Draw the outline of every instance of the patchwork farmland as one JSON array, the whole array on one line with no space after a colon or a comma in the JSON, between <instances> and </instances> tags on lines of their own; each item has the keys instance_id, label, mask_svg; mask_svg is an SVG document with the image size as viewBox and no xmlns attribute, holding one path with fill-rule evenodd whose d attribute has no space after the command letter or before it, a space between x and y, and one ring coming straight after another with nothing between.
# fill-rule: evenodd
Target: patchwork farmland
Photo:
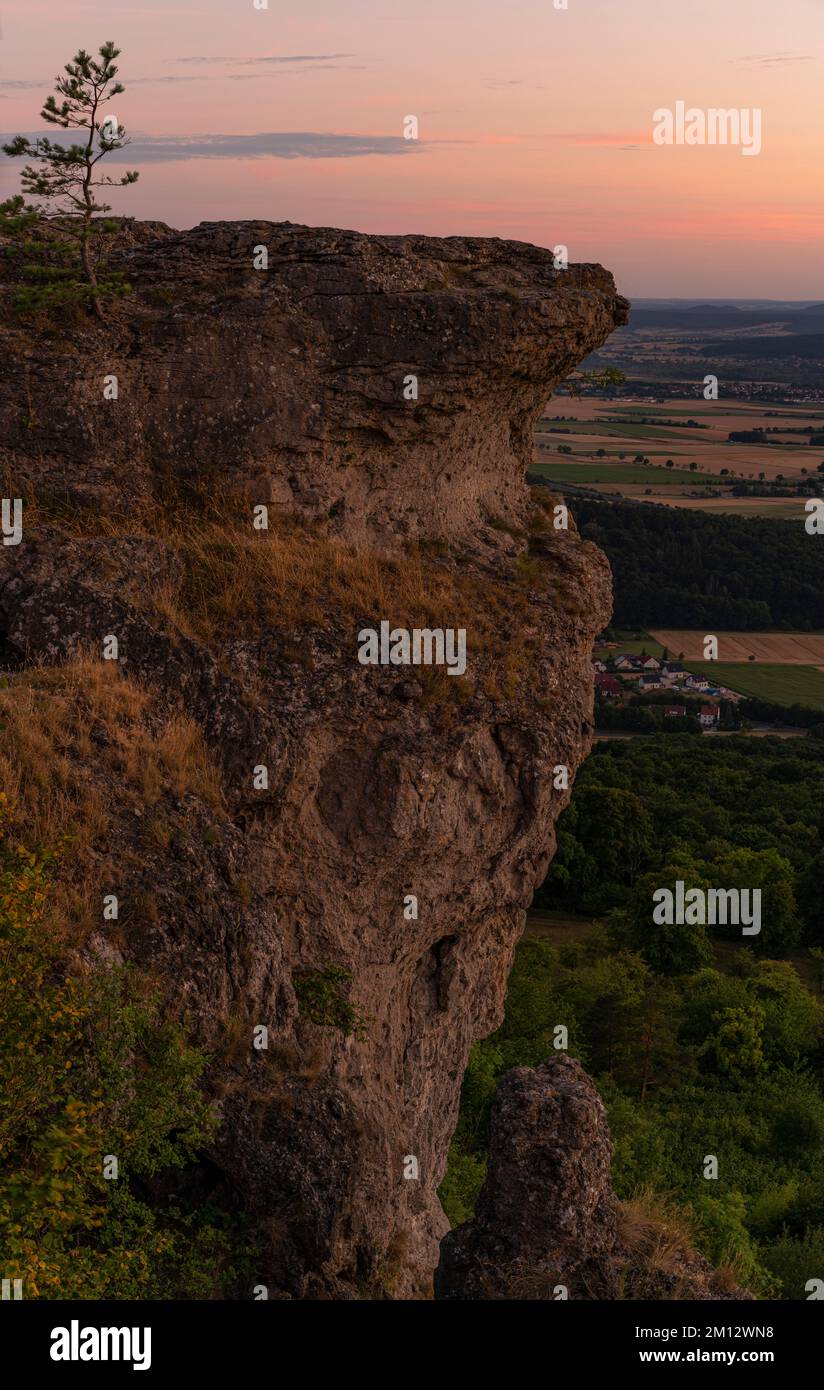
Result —
<instances>
[{"instance_id":1,"label":"patchwork farmland","mask_svg":"<svg viewBox=\"0 0 824 1390\"><path fill-rule=\"evenodd\" d=\"M774 407L762 402L682 400L653 403L558 396L548 404L535 432L535 451L530 473L552 482L592 487L601 493L619 492L629 498L708 511L798 519L801 524L805 517L803 497L733 497L731 490L734 483L797 485L806 477L816 476L824 457L824 445L812 443L824 433L824 403L819 410L809 405ZM762 431L761 442L730 441L729 434Z\"/></svg>"}]
</instances>

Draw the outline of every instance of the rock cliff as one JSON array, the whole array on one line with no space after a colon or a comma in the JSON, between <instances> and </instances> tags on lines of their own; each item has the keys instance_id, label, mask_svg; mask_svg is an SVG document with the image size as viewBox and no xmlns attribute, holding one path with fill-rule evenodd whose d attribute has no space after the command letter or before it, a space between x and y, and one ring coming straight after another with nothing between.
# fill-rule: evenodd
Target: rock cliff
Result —
<instances>
[{"instance_id":1,"label":"rock cliff","mask_svg":"<svg viewBox=\"0 0 824 1390\"><path fill-rule=\"evenodd\" d=\"M492 1113L488 1174L473 1220L446 1234L434 1285L439 1299L638 1299L708 1301L752 1298L724 1272L716 1271L662 1215L644 1209L642 1203L619 1204L611 1188L610 1169L613 1153L603 1102L578 1062L562 1054L534 1069L523 1067L508 1072L499 1086Z\"/></svg>"},{"instance_id":2,"label":"rock cliff","mask_svg":"<svg viewBox=\"0 0 824 1390\"><path fill-rule=\"evenodd\" d=\"M499 1024L512 952L554 849L554 823L570 797L558 767L573 773L589 748L592 716L591 643L611 612L606 559L529 495L523 480L534 421L556 385L627 316L610 276L597 265L554 271L548 252L510 241L385 237L247 221L175 232L159 224L123 224L111 259L132 287L103 324L8 321L0 336L2 497L23 499L23 541L0 547L0 659L24 711L10 753L16 799L41 833L65 822L76 836L61 892L80 956L135 960L158 975L193 1022L196 1039L213 1053L208 1082L222 1116L209 1170L253 1215L262 1252L257 1278L275 1297L429 1296L445 1221L437 1199L469 1045ZM359 664L357 633L389 626L465 629L467 671ZM103 895L118 895L119 921L103 920Z\"/></svg>"}]
</instances>

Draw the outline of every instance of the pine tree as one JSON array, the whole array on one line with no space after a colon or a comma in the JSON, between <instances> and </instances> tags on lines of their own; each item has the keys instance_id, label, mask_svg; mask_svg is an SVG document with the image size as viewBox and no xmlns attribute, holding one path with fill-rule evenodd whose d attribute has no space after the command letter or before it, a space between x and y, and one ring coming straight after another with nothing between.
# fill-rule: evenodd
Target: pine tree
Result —
<instances>
[{"instance_id":1,"label":"pine tree","mask_svg":"<svg viewBox=\"0 0 824 1390\"><path fill-rule=\"evenodd\" d=\"M41 136L33 142L20 135L2 147L7 156L39 161L39 165L26 164L21 172L21 184L25 194L44 201L26 206L26 210L52 220L57 231L76 239L83 274L89 287L90 300L96 316L103 318L101 295L92 247L94 214L111 211L109 204L96 201L94 190L102 186L123 186L137 182L138 172L128 170L121 178L95 177L99 160L128 144L125 130L115 116L102 117L102 107L126 89L116 78L118 69L114 61L121 53L110 40L99 49L99 63L82 48L55 81L55 94L48 95L41 110L41 119L58 127L87 131L85 142L64 146Z\"/></svg>"}]
</instances>

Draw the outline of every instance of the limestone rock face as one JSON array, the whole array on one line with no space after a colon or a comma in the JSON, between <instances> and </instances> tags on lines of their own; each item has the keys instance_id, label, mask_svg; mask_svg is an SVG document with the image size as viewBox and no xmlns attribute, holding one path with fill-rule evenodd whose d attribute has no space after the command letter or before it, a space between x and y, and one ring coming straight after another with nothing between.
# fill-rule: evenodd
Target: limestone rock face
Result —
<instances>
[{"instance_id":1,"label":"limestone rock face","mask_svg":"<svg viewBox=\"0 0 824 1390\"><path fill-rule=\"evenodd\" d=\"M553 386L627 317L628 304L616 294L611 276L596 264L554 270L551 253L524 243L472 238L383 237L265 222L205 223L180 234L154 224L115 254L113 267L125 274L134 293L110 314L109 330L73 351L71 341L57 353L39 336L4 365L5 388L0 397L0 441L18 479L34 470L43 485L76 501L91 498L103 506L156 491L170 479L248 488L257 499L313 517L330 517L334 531L352 538L458 535L478 526L489 512L505 515L524 503L523 471L532 455L532 427ZM103 377L118 376L118 408L101 408ZM265 250L269 268L254 268Z\"/></svg>"},{"instance_id":2,"label":"limestone rock face","mask_svg":"<svg viewBox=\"0 0 824 1390\"><path fill-rule=\"evenodd\" d=\"M618 1202L611 1188L610 1169L613 1151L604 1106L594 1086L578 1062L562 1054L532 1069L521 1066L504 1075L494 1102L487 1179L477 1205L475 1219L446 1234L435 1279L436 1298L443 1299L662 1299L719 1300L752 1297L713 1270L707 1261L668 1228L665 1219Z\"/></svg>"},{"instance_id":3,"label":"limestone rock face","mask_svg":"<svg viewBox=\"0 0 824 1390\"><path fill-rule=\"evenodd\" d=\"M115 889L123 906L123 928L103 929L93 909L84 952L132 960L154 972L191 1019L196 1041L213 1053L208 1082L222 1119L209 1170L253 1217L270 1297L429 1296L445 1220L437 1198L470 1044L500 1023L510 960L529 904L555 850L554 825L571 792L554 785L559 764L573 777L592 732L591 644L611 613L606 559L531 500L523 479L534 422L556 384L627 315L608 273L593 265L555 272L548 252L514 242L374 236L265 223L218 223L183 232L126 223L113 258L133 288L103 323L45 330L10 317L0 334L3 497L24 498L23 543L0 547L0 661L34 711L48 697L80 724L55 750L63 794L94 801L102 827L91 836L83 871L89 904ZM358 664L358 632L386 620L394 626L455 626L467 630L467 674ZM188 774L180 738L163 746L171 772L153 778L117 750L119 718L157 730L172 716L193 725L219 778L219 795ZM580 1112L580 1155L601 1176L608 1157L596 1098L585 1092L545 1096L524 1080L517 1095L547 1126ZM595 1214L584 1190L552 1207L562 1242ZM502 1189L488 1201L522 1238L526 1220ZM90 676L81 654L98 658L106 635L118 637L119 659ZM270 505L270 532L252 531L252 503ZM115 676L144 694L104 703ZM542 1150L543 1175L566 1162L560 1143ZM252 1048L253 1028L269 1028L269 1050ZM418 377L418 400L404 400L405 377ZM257 246L268 248L268 270L253 268ZM104 398L104 378L117 377L117 399Z\"/></svg>"}]
</instances>

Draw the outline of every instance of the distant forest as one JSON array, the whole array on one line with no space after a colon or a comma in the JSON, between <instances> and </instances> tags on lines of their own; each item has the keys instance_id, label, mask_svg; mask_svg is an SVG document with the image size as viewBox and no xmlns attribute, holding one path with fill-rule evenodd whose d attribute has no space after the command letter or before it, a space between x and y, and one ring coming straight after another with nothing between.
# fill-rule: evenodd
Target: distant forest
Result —
<instances>
[{"instance_id":1,"label":"distant forest","mask_svg":"<svg viewBox=\"0 0 824 1390\"><path fill-rule=\"evenodd\" d=\"M613 568L615 589L613 622L619 627L656 626L758 631L769 628L812 630L824 629L824 543L807 533L801 521L712 516L700 512L576 497L569 499L580 533L604 549Z\"/></svg>"}]
</instances>

